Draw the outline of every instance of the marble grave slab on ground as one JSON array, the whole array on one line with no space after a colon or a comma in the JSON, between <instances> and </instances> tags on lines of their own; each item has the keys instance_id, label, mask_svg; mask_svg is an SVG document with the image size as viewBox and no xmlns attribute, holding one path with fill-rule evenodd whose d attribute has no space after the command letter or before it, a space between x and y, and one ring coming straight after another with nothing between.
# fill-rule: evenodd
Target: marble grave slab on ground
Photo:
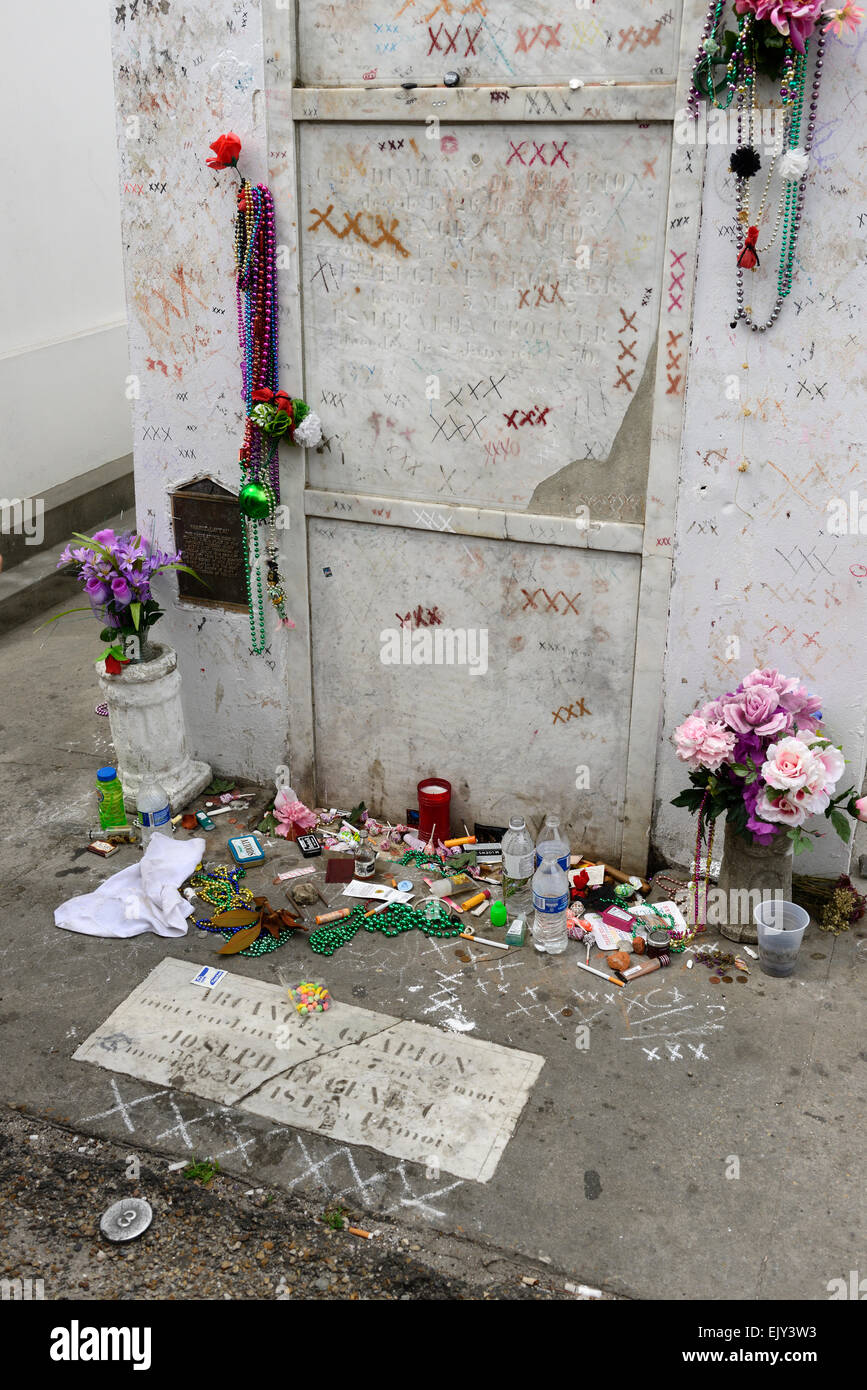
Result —
<instances>
[{"instance_id":1,"label":"marble grave slab on ground","mask_svg":"<svg viewBox=\"0 0 867 1390\"><path fill-rule=\"evenodd\" d=\"M76 1051L73 1058L184 1091L343 1142L359 1144L482 1183L491 1179L544 1063L543 1057L489 1042L446 1033L432 1027L335 1001L331 1009L305 1019L296 1014L282 987L231 974L209 991L192 982L200 967L190 962L166 957Z\"/></svg>"}]
</instances>

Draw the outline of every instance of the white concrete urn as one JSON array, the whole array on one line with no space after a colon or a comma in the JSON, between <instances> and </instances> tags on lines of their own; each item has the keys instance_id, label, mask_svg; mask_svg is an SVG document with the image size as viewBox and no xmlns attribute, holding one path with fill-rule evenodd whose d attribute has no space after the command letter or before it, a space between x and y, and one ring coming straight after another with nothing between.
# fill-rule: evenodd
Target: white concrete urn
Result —
<instances>
[{"instance_id":1,"label":"white concrete urn","mask_svg":"<svg viewBox=\"0 0 867 1390\"><path fill-rule=\"evenodd\" d=\"M100 670L99 682L107 704L119 775L127 809L135 812L137 794L145 771L151 773L167 792L173 812L180 811L212 781L212 770L207 763L191 759L188 750L181 696L181 677L177 667L177 654L172 648L153 643L154 659L129 663L116 675L106 674L103 666Z\"/></svg>"}]
</instances>

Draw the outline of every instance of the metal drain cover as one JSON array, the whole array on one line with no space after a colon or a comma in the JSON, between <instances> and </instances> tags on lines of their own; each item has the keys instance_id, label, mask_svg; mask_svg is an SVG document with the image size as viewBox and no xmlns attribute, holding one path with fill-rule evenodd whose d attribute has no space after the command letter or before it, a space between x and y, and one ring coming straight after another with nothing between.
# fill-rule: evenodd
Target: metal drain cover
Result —
<instances>
[{"instance_id":1,"label":"metal drain cover","mask_svg":"<svg viewBox=\"0 0 867 1390\"><path fill-rule=\"evenodd\" d=\"M145 1199L132 1197L113 1204L101 1217L100 1226L102 1233L108 1240L116 1243L129 1241L142 1235L152 1223L153 1213L150 1205Z\"/></svg>"}]
</instances>

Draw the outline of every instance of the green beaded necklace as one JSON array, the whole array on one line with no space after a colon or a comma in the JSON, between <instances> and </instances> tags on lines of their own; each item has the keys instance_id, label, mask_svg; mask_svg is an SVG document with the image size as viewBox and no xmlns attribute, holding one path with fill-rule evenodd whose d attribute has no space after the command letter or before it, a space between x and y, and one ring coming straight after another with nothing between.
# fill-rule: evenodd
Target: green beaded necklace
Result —
<instances>
[{"instance_id":1,"label":"green beaded necklace","mask_svg":"<svg viewBox=\"0 0 867 1390\"><path fill-rule=\"evenodd\" d=\"M296 934L291 928L280 932L276 938L266 929L263 930L258 939L249 946L236 953L237 955L251 958L260 956L276 950L290 940ZM228 941L234 933L230 930L224 928L220 933Z\"/></svg>"},{"instance_id":2,"label":"green beaded necklace","mask_svg":"<svg viewBox=\"0 0 867 1390\"><path fill-rule=\"evenodd\" d=\"M428 937L452 938L460 935L464 929L461 924L448 928L436 923L452 920L447 915L442 916L439 911L430 917L422 910L403 903L393 903L370 918L366 918L366 904L360 903L347 918L335 923L325 925L308 937L311 949L318 954L330 956L336 950L350 942L362 927L371 934L379 930L384 936L397 936L416 928Z\"/></svg>"},{"instance_id":3,"label":"green beaded necklace","mask_svg":"<svg viewBox=\"0 0 867 1390\"><path fill-rule=\"evenodd\" d=\"M406 866L412 863L417 867L425 867L436 866L445 874L445 864L442 858L437 855L428 855L421 851L408 851L398 860L399 866Z\"/></svg>"}]
</instances>

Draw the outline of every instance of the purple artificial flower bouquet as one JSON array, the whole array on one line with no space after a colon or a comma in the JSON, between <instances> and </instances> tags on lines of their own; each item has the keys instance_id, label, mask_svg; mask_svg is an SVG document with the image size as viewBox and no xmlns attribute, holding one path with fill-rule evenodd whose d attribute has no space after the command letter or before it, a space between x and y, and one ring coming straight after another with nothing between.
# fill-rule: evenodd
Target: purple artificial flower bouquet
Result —
<instances>
[{"instance_id":1,"label":"purple artificial flower bouquet","mask_svg":"<svg viewBox=\"0 0 867 1390\"><path fill-rule=\"evenodd\" d=\"M812 847L812 836L802 828L809 815L823 812L844 842L850 840L851 828L845 812L857 819L867 819L866 797L856 802L853 788L835 793L846 764L841 751L821 732L821 699L810 694L798 678L788 678L772 667L751 671L734 691L701 706L674 731L677 757L689 767L692 786L671 801L711 821L724 812L736 833L756 844L771 845L783 834L792 841L795 854Z\"/></svg>"},{"instance_id":2,"label":"purple artificial flower bouquet","mask_svg":"<svg viewBox=\"0 0 867 1390\"><path fill-rule=\"evenodd\" d=\"M164 613L152 590L152 582L160 574L168 569L183 570L198 578L190 567L182 563L181 552L172 554L155 549L139 533L131 531L118 535L111 529L104 529L91 538L75 533L75 539L84 543L80 546L68 545L58 560L58 567L72 565L89 601L90 609L103 625L100 639L110 644L97 660L105 659L107 671L115 675L130 658L126 638L135 637L143 647L150 628ZM89 611L85 608L67 611Z\"/></svg>"}]
</instances>

